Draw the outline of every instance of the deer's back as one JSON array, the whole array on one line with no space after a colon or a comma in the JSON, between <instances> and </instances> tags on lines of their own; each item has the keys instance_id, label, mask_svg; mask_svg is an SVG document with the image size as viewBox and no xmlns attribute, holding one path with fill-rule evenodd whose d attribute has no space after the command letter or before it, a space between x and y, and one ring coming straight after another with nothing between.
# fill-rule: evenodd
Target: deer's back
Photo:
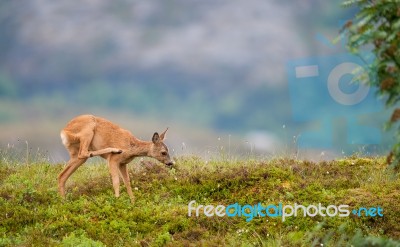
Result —
<instances>
[{"instance_id":1,"label":"deer's back","mask_svg":"<svg viewBox=\"0 0 400 247\"><path fill-rule=\"evenodd\" d=\"M94 137L91 146L93 150L96 150L104 148L111 147L123 149L128 148L130 144L131 134L130 132L113 123L106 119L99 117L95 117L96 124L94 131Z\"/></svg>"},{"instance_id":2,"label":"deer's back","mask_svg":"<svg viewBox=\"0 0 400 247\"><path fill-rule=\"evenodd\" d=\"M103 118L90 115L80 115L71 120L66 126L63 130L63 132L67 133L69 137L77 140L81 138L79 137L88 133L92 134L93 132L93 137L91 141L91 149L96 150L109 147L122 148L129 146L131 133L128 131L123 129L117 125L108 120Z\"/></svg>"},{"instance_id":3,"label":"deer's back","mask_svg":"<svg viewBox=\"0 0 400 247\"><path fill-rule=\"evenodd\" d=\"M81 132L82 130L93 129L94 129L95 125L95 116L91 115L81 115L74 118L67 124L63 130L64 131L65 131L72 134L77 134Z\"/></svg>"}]
</instances>

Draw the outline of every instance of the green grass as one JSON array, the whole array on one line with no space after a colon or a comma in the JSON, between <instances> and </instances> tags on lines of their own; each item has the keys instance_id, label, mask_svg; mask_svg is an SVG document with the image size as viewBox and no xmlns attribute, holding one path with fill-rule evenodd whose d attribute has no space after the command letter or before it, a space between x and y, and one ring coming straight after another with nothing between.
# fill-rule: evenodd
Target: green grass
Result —
<instances>
[{"instance_id":1,"label":"green grass","mask_svg":"<svg viewBox=\"0 0 400 247\"><path fill-rule=\"evenodd\" d=\"M83 165L67 182L67 200L62 200L57 193L57 175L63 168L63 164L51 164L43 160L27 164L25 160L19 162L15 159L9 159L3 154L0 163L0 246L206 246L323 246L400 246L400 225L400 178L392 172L388 172L383 158L362 158L352 157L338 161L315 163L301 160L279 159L264 161L250 159L238 161L217 160L207 162L195 157L182 157L177 160L176 169L171 169L150 160L133 162L129 167L136 203L132 205L122 184L120 199L114 197L107 166L100 161L94 164ZM384 210L384 217L290 217L284 222L279 218L266 218L256 217L248 223L244 217L188 217L188 203L193 200L202 205L227 205L237 202L244 204L266 203L301 204L347 204L352 208L362 206L381 206Z\"/></svg>"}]
</instances>

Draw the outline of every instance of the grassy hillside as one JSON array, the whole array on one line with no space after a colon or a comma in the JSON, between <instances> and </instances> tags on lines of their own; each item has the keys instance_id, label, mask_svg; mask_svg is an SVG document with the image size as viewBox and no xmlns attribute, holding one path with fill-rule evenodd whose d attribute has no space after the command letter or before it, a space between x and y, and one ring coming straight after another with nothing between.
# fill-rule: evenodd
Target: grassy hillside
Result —
<instances>
[{"instance_id":1,"label":"grassy hillside","mask_svg":"<svg viewBox=\"0 0 400 247\"><path fill-rule=\"evenodd\" d=\"M125 189L121 186L122 194L119 199L114 198L107 166L100 161L80 167L67 183L68 195L66 200L60 199L57 193L56 176L63 169L63 164L50 164L45 161L29 162L19 162L3 153L0 163L0 246L196 246L200 245L207 246L227 245L234 246L336 246L400 246L400 227L398 220L400 213L400 179L396 176L388 175L383 158L363 158L351 157L344 160L318 163L288 159L231 161L220 159L208 162L194 157L180 157L174 170L149 160L139 161L130 165L130 173L137 204L131 205ZM241 204L272 203L295 204L348 204L350 208L380 206L384 211L384 217L360 217L352 215L348 217L289 217L283 223L280 217L256 217L248 223L245 217L188 217L188 203L193 200L202 205L227 205L237 202Z\"/></svg>"}]
</instances>

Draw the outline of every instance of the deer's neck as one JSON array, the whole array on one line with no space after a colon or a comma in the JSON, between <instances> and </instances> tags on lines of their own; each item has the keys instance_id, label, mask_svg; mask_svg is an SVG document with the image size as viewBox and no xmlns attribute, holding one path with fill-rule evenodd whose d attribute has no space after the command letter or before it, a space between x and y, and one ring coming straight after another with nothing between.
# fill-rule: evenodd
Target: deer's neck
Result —
<instances>
[{"instance_id":1,"label":"deer's neck","mask_svg":"<svg viewBox=\"0 0 400 247\"><path fill-rule=\"evenodd\" d=\"M130 143L130 152L132 156L148 156L152 143L152 142L143 141L138 139L134 137L132 137Z\"/></svg>"}]
</instances>

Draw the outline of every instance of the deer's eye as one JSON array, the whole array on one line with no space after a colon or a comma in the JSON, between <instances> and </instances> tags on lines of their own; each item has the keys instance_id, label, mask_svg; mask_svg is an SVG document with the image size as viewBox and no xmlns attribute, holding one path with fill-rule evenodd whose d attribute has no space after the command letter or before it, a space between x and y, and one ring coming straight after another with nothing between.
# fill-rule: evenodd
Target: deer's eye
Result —
<instances>
[{"instance_id":1,"label":"deer's eye","mask_svg":"<svg viewBox=\"0 0 400 247\"><path fill-rule=\"evenodd\" d=\"M163 155L164 156L168 155L167 154L167 152L164 151L160 153Z\"/></svg>"}]
</instances>

